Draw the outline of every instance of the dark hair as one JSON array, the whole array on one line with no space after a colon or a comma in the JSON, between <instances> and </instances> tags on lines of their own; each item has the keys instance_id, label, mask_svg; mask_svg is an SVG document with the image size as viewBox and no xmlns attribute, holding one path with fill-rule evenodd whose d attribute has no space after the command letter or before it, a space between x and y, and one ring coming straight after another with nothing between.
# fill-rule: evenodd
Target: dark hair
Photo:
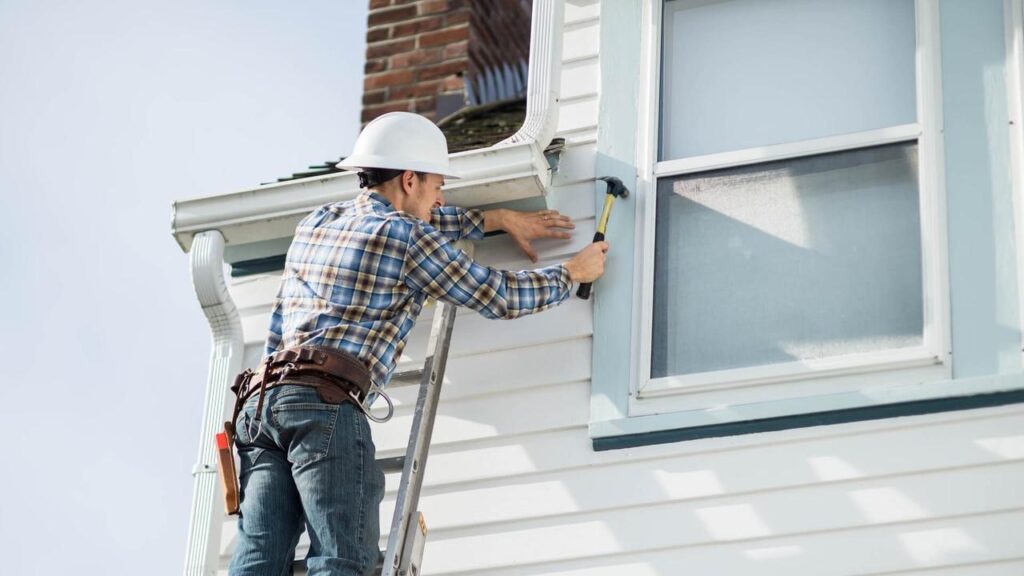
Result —
<instances>
[{"instance_id":1,"label":"dark hair","mask_svg":"<svg viewBox=\"0 0 1024 576\"><path fill-rule=\"evenodd\" d=\"M373 188L389 181L403 174L406 170L401 170L377 168L366 168L356 174L358 175L360 188ZM426 177L426 173L416 171L415 174L421 180Z\"/></svg>"}]
</instances>

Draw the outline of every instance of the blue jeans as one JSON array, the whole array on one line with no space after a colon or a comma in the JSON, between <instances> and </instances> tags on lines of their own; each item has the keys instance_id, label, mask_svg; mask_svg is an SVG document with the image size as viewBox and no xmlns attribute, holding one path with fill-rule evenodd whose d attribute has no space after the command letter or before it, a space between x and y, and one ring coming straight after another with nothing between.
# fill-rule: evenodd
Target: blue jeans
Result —
<instances>
[{"instance_id":1,"label":"blue jeans","mask_svg":"<svg viewBox=\"0 0 1024 576\"><path fill-rule=\"evenodd\" d=\"M237 546L229 568L230 576L280 576L290 574L296 546L304 527L310 539L307 567L309 576L322 575L364 576L372 573L378 557L379 507L384 491L384 476L375 460L375 450L367 420L355 406L347 402L337 405L322 403L315 389L296 385L283 385L267 391L262 412L262 425L254 419L259 394L251 396L236 421L236 445L240 459L241 499Z\"/></svg>"}]
</instances>

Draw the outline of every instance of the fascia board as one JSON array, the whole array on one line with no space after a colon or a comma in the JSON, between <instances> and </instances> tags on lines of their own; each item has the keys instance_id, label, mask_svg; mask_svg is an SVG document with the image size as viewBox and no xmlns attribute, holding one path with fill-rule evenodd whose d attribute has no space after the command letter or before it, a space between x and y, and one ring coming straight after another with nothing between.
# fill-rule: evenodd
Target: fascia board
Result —
<instances>
[{"instance_id":1,"label":"fascia board","mask_svg":"<svg viewBox=\"0 0 1024 576\"><path fill-rule=\"evenodd\" d=\"M219 230L228 246L291 236L298 221L306 214L324 204L351 199L359 193L358 181L354 173L347 172L273 184L226 194L176 201L172 208L172 233L182 250L189 251L194 235L209 230ZM550 181L550 168L537 142L526 142L521 144L503 145L451 154L452 169L465 177L450 181L445 188L447 201L453 205L475 207L543 196Z\"/></svg>"}]
</instances>

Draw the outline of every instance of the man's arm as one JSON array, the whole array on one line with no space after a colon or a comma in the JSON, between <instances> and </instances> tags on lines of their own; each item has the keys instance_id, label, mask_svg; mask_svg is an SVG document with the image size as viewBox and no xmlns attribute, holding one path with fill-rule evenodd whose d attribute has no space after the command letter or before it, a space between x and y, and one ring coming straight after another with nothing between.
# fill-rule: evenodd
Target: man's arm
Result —
<instances>
[{"instance_id":1,"label":"man's arm","mask_svg":"<svg viewBox=\"0 0 1024 576\"><path fill-rule=\"evenodd\" d=\"M430 225L451 241L457 241L461 239L478 240L484 237L487 213L494 211L483 211L476 209L469 209L453 206L444 206L431 211Z\"/></svg>"},{"instance_id":2,"label":"man's arm","mask_svg":"<svg viewBox=\"0 0 1024 576\"><path fill-rule=\"evenodd\" d=\"M490 318L515 318L547 309L565 300L571 293L573 281L582 282L592 281L602 273L607 243L597 243L590 245L565 264L533 270L515 272L499 270L481 265L450 244L445 236L428 227L416 226L411 233L404 265L403 278L409 287L437 299L473 309Z\"/></svg>"},{"instance_id":3,"label":"man's arm","mask_svg":"<svg viewBox=\"0 0 1024 576\"><path fill-rule=\"evenodd\" d=\"M542 238L553 238L566 239L571 238L571 231L575 227L570 218L554 210L543 210L532 212L524 212L507 209L496 209L484 211L450 206L445 206L432 211L430 224L448 239L456 241L464 238L474 240L482 239L485 233L500 231L507 232L524 253L534 262L539 260L531 245L531 241Z\"/></svg>"}]
</instances>

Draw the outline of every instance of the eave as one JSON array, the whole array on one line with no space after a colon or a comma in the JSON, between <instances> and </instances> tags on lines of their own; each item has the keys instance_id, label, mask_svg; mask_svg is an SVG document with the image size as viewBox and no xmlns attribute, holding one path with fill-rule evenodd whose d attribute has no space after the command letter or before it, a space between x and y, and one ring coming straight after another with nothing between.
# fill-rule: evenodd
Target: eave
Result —
<instances>
[{"instance_id":1,"label":"eave","mask_svg":"<svg viewBox=\"0 0 1024 576\"><path fill-rule=\"evenodd\" d=\"M233 246L290 237L301 218L321 205L353 198L359 193L358 181L354 173L340 173L321 177L314 177L261 186L226 194L177 201L172 204L172 232L179 246L187 253L195 235L208 230L219 230L227 246ZM467 207L485 206L533 198L543 198L550 181L550 167L545 157L536 142L501 144L492 147L451 154L452 168L465 177L451 181L445 186L446 199L450 204Z\"/></svg>"}]
</instances>

